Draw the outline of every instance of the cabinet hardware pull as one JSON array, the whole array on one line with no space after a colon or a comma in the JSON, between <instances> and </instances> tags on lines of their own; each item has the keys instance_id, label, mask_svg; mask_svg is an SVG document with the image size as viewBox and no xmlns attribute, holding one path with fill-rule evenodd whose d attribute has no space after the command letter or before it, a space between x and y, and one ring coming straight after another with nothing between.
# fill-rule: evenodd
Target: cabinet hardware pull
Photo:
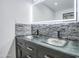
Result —
<instances>
[{"instance_id":1,"label":"cabinet hardware pull","mask_svg":"<svg viewBox=\"0 0 79 59\"><path fill-rule=\"evenodd\" d=\"M52 56L44 55L45 58L54 58Z\"/></svg>"},{"instance_id":2,"label":"cabinet hardware pull","mask_svg":"<svg viewBox=\"0 0 79 59\"><path fill-rule=\"evenodd\" d=\"M45 58L50 58L46 55L44 55Z\"/></svg>"},{"instance_id":3,"label":"cabinet hardware pull","mask_svg":"<svg viewBox=\"0 0 79 59\"><path fill-rule=\"evenodd\" d=\"M31 51L33 50L29 47L26 48Z\"/></svg>"},{"instance_id":4,"label":"cabinet hardware pull","mask_svg":"<svg viewBox=\"0 0 79 59\"><path fill-rule=\"evenodd\" d=\"M27 58L31 58L28 54L27 57Z\"/></svg>"},{"instance_id":5,"label":"cabinet hardware pull","mask_svg":"<svg viewBox=\"0 0 79 59\"><path fill-rule=\"evenodd\" d=\"M21 42L16 43L22 45L24 44Z\"/></svg>"}]
</instances>

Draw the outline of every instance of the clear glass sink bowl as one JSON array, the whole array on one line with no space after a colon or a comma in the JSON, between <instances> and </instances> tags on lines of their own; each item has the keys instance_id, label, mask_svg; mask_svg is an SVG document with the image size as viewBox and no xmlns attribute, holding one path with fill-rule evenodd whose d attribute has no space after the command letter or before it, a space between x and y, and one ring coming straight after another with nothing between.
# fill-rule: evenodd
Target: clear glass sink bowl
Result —
<instances>
[{"instance_id":1,"label":"clear glass sink bowl","mask_svg":"<svg viewBox=\"0 0 79 59\"><path fill-rule=\"evenodd\" d=\"M67 41L63 39L54 38L50 38L46 41L42 41L42 42L50 44L56 46L65 46L67 43Z\"/></svg>"}]
</instances>

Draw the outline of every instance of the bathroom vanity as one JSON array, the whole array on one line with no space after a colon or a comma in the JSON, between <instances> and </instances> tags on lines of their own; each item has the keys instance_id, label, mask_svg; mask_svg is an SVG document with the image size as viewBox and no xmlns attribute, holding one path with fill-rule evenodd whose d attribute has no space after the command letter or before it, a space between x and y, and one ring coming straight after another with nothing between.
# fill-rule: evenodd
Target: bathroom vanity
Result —
<instances>
[{"instance_id":1,"label":"bathroom vanity","mask_svg":"<svg viewBox=\"0 0 79 59\"><path fill-rule=\"evenodd\" d=\"M45 36L40 36L42 35L38 36L34 36L33 34L31 38L28 38L30 37L19 35L21 36L16 36L16 57L19 58L74 58L79 57L79 43L77 46L78 41L77 44L75 41L71 41L67 40L67 44L63 46L56 46L51 44L43 43L48 40L49 37Z\"/></svg>"},{"instance_id":2,"label":"bathroom vanity","mask_svg":"<svg viewBox=\"0 0 79 59\"><path fill-rule=\"evenodd\" d=\"M79 41L77 41L74 39L76 41L72 41L67 39L60 39L58 38L71 36L77 36L79 40L79 30L78 32L79 28L79 23L77 24L71 22L77 22L77 1L75 0L59 0L61 1L57 0L37 0L39 1L33 0L33 7L32 5L33 11L33 17L32 15L33 19L32 20L31 19L32 23L30 26L26 24L27 25L18 26L17 24L16 29L16 57L19 58L74 58L79 57ZM28 36L26 36L30 34L28 33L32 34L35 34L36 31L39 34ZM68 23L72 23L70 24L66 24L66 22ZM52 37L56 37L57 38L52 38ZM58 31L58 36L57 34ZM62 23L64 24L61 24ZM56 25L53 25L54 24ZM21 35L18 35L19 34Z\"/></svg>"}]
</instances>

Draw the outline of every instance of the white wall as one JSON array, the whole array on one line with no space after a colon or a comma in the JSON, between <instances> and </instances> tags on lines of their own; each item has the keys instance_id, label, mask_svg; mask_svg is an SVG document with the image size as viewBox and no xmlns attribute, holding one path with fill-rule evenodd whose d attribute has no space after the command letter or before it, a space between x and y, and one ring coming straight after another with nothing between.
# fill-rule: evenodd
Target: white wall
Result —
<instances>
[{"instance_id":1,"label":"white wall","mask_svg":"<svg viewBox=\"0 0 79 59\"><path fill-rule=\"evenodd\" d=\"M15 4L14 1L16 0L0 0L0 57L5 57L9 49L10 45L12 42L14 38L15 34L15 29L14 31L15 27L15 21L14 23L15 17L15 6L14 8Z\"/></svg>"},{"instance_id":2,"label":"white wall","mask_svg":"<svg viewBox=\"0 0 79 59\"><path fill-rule=\"evenodd\" d=\"M19 18L24 19L23 22L28 23L30 18L29 15L29 11L30 13L28 5L29 7L30 3L26 3L30 1L31 0L0 0L0 57L6 57L8 53L9 49L10 48L14 38L15 38L15 20L17 19L21 19ZM26 20L26 21L25 22L25 20Z\"/></svg>"},{"instance_id":3,"label":"white wall","mask_svg":"<svg viewBox=\"0 0 79 59\"><path fill-rule=\"evenodd\" d=\"M33 6L33 21L47 21L45 20L49 21L53 19L54 19L55 15L54 17L55 12L46 6L42 4L37 5Z\"/></svg>"},{"instance_id":4,"label":"white wall","mask_svg":"<svg viewBox=\"0 0 79 59\"><path fill-rule=\"evenodd\" d=\"M6 58L16 58L16 50L14 49L16 49L15 45L16 47L15 42L15 41L14 39L10 47Z\"/></svg>"},{"instance_id":5,"label":"white wall","mask_svg":"<svg viewBox=\"0 0 79 59\"><path fill-rule=\"evenodd\" d=\"M32 0L16 0L17 3L16 8L16 22L15 20L16 23L29 24L31 20L31 10ZM29 3L28 4L28 2L29 2Z\"/></svg>"},{"instance_id":6,"label":"white wall","mask_svg":"<svg viewBox=\"0 0 79 59\"><path fill-rule=\"evenodd\" d=\"M63 13L75 12L74 11L74 10L75 9L71 8L69 9L68 9L56 12L56 20L62 20L63 18Z\"/></svg>"}]
</instances>

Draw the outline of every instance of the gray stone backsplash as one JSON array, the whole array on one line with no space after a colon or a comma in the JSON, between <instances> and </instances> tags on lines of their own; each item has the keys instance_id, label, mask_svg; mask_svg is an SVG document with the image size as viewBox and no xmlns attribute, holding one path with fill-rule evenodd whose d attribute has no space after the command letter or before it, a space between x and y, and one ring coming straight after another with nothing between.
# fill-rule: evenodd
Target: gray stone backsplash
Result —
<instances>
[{"instance_id":1,"label":"gray stone backsplash","mask_svg":"<svg viewBox=\"0 0 79 59\"><path fill-rule=\"evenodd\" d=\"M42 35L44 35L52 37L57 37L57 31L61 31L61 32L63 35L64 36L68 35L64 33L66 33L66 30L68 30L68 25L63 25L59 24L61 25L57 24L52 25L54 24L32 24L32 34L36 34L35 33L37 29L39 30L39 34Z\"/></svg>"},{"instance_id":2,"label":"gray stone backsplash","mask_svg":"<svg viewBox=\"0 0 79 59\"><path fill-rule=\"evenodd\" d=\"M45 35L50 37L54 37L57 38L58 36L57 35L57 31L60 31L62 39L63 38L67 38L72 39L70 38L79 39L79 23L69 23L67 24L32 24L32 34L36 34L35 33L38 28L39 32L40 35Z\"/></svg>"},{"instance_id":3,"label":"gray stone backsplash","mask_svg":"<svg viewBox=\"0 0 79 59\"><path fill-rule=\"evenodd\" d=\"M37 28L39 31L40 36L41 35L45 35L50 37L54 37L57 38L57 31L60 31L60 34L62 38L66 37L64 38L71 38L69 39L73 38L71 39L75 38L73 39L79 39L79 23L69 23L67 24L16 24L15 28L16 26L15 30L16 30L15 34L18 35L27 35L36 34Z\"/></svg>"},{"instance_id":4,"label":"gray stone backsplash","mask_svg":"<svg viewBox=\"0 0 79 59\"><path fill-rule=\"evenodd\" d=\"M15 24L15 33L16 37L18 35L31 35L31 25L29 24Z\"/></svg>"}]
</instances>

